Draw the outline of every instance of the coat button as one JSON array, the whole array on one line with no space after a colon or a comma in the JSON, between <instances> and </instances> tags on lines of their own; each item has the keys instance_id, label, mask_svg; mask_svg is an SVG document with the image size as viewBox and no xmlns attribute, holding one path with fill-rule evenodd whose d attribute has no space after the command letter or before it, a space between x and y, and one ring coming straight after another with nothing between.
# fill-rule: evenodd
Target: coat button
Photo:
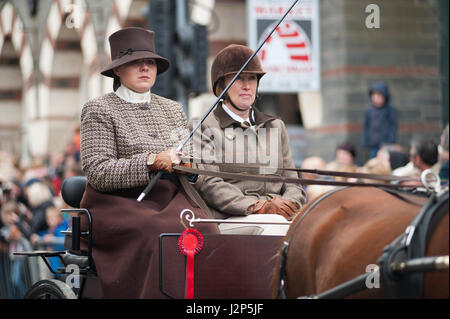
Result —
<instances>
[{"instance_id":1,"label":"coat button","mask_svg":"<svg viewBox=\"0 0 450 319\"><path fill-rule=\"evenodd\" d=\"M227 139L232 140L234 139L235 135L233 134L227 134L225 135Z\"/></svg>"}]
</instances>

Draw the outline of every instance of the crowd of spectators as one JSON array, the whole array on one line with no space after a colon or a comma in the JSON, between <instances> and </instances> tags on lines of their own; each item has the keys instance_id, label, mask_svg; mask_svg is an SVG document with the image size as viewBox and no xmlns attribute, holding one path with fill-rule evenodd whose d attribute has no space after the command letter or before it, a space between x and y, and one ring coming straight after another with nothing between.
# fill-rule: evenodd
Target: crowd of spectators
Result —
<instances>
[{"instance_id":1,"label":"crowd of spectators","mask_svg":"<svg viewBox=\"0 0 450 319\"><path fill-rule=\"evenodd\" d=\"M312 156L303 160L301 167L303 169L315 169L325 171L350 172L384 175L405 176L420 178L420 174L425 170L430 169L439 176L441 183L448 183L449 175L448 167L449 163L449 128L447 124L440 137L440 141L424 138L415 138L411 141L408 152L399 144L384 144L377 151L375 157L369 159L363 164L360 163L356 153L356 149L352 143L346 142L337 147L334 156L334 160L328 163L322 158L318 156ZM369 183L388 183L387 181L341 177L337 176L333 177L307 173L302 173L301 177L305 179L332 179L336 181L360 182ZM308 201L334 188L333 186L323 185L311 185L306 187ZM420 186L420 182L416 181L404 181L400 182L405 186Z\"/></svg>"},{"instance_id":2,"label":"crowd of spectators","mask_svg":"<svg viewBox=\"0 0 450 319\"><path fill-rule=\"evenodd\" d=\"M51 250L63 250L63 236L59 231L68 229L69 217L64 215L59 210L65 206L60 195L61 186L64 179L76 175L83 175L80 166L80 145L79 128L74 131L73 139L67 145L66 149L62 152L41 157L34 158L30 165L24 167L10 155L0 151L0 172L1 176L0 199L0 259L1 267L0 278L4 287L0 287L0 295L8 295L13 298L23 296L23 288L27 285L22 281L28 271L24 257L14 255L13 252L36 249ZM57 258L51 258L50 263L53 269L62 266ZM11 281L7 289L7 280Z\"/></svg>"}]
</instances>

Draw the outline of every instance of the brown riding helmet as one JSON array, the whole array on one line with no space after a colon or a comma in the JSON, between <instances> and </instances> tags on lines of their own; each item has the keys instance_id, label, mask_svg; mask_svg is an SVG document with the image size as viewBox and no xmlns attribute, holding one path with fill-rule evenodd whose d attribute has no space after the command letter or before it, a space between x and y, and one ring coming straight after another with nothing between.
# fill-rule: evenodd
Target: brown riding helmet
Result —
<instances>
[{"instance_id":1,"label":"brown riding helmet","mask_svg":"<svg viewBox=\"0 0 450 319\"><path fill-rule=\"evenodd\" d=\"M238 72L253 53L254 51L246 46L241 45L231 44L223 49L216 55L211 68L211 79L213 92L216 96L220 95L216 91L217 85L220 79L230 74L234 74ZM259 58L256 55L249 63L242 73L256 74L259 82L260 79L265 73L262 68Z\"/></svg>"}]
</instances>

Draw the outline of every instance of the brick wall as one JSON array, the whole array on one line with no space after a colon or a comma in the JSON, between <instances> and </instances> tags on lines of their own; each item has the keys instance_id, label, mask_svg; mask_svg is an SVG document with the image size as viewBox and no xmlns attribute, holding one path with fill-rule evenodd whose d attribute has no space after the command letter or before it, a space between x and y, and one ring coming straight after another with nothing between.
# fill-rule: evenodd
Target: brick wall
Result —
<instances>
[{"instance_id":1,"label":"brick wall","mask_svg":"<svg viewBox=\"0 0 450 319\"><path fill-rule=\"evenodd\" d=\"M411 138L416 135L432 137L438 141L441 129L441 106L439 28L439 6L437 1L411 0L325 0L320 2L322 78L323 114L321 127L308 131L308 155L319 155L330 161L333 156L336 145L346 140L351 140L359 149L364 110L369 106L368 89L373 82L383 80L389 85L393 105L397 108L399 117L399 135L398 142L406 148ZM365 21L368 14L365 10L366 6L372 3L380 7L380 28L366 29ZM363 162L367 156L363 150L358 149Z\"/></svg>"}]
</instances>

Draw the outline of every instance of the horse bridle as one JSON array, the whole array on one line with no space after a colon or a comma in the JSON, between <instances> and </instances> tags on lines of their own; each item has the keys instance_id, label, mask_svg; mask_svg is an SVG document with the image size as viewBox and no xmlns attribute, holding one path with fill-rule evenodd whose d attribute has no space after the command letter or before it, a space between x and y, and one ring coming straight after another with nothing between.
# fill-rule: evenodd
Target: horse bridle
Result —
<instances>
[{"instance_id":1,"label":"horse bridle","mask_svg":"<svg viewBox=\"0 0 450 319\"><path fill-rule=\"evenodd\" d=\"M435 193L433 193L418 215L414 218L403 233L389 245L384 248L383 253L378 262L381 268L381 281L384 286L385 290L390 298L423 298L423 284L424 274L420 269L405 276L401 273L407 262L416 259L425 258L426 248L430 238L439 222L449 210L447 209L440 209L449 198L449 193L447 192L439 196ZM396 266L391 266L394 262Z\"/></svg>"}]
</instances>

